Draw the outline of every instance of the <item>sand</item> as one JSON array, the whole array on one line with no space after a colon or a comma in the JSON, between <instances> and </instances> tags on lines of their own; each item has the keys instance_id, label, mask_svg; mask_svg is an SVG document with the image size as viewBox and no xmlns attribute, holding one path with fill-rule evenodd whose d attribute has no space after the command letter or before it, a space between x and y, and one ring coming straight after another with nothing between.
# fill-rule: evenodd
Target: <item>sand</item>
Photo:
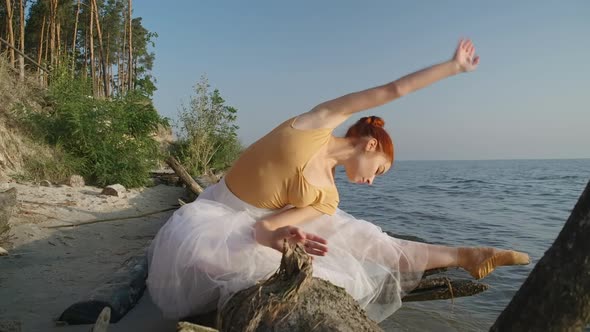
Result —
<instances>
[{"instance_id":1,"label":"sand","mask_svg":"<svg viewBox=\"0 0 590 332\"><path fill-rule=\"evenodd\" d=\"M17 207L10 221L11 226L9 242L0 243L10 254L0 258L0 321L16 321L22 323L22 331L90 331L90 325L58 326L54 320L70 305L85 298L95 288L108 280L109 276L128 258L141 253L175 210L164 212L140 218L111 221L73 227L52 229L47 227L62 225L68 225L100 219L133 216L178 206L178 198L185 197L185 188L158 184L154 187L128 190L123 197L101 195L101 188L89 186L74 188L66 185L45 187L29 183L0 182L0 192L13 187L17 189ZM146 291L136 307L116 324L111 324L109 331L175 331L175 322L163 319L156 307L152 304Z\"/></svg>"}]
</instances>

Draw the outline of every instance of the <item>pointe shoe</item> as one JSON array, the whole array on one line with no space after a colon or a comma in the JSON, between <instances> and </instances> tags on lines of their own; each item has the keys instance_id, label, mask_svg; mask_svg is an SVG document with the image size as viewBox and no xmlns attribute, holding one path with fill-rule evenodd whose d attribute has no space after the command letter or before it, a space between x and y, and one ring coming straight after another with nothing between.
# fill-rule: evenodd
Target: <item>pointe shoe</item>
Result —
<instances>
[{"instance_id":1,"label":"pointe shoe","mask_svg":"<svg viewBox=\"0 0 590 332\"><path fill-rule=\"evenodd\" d=\"M485 277L492 272L495 268L499 266L518 265L526 265L530 263L530 259L528 254L520 252L509 250L504 250L506 251L501 251L483 260L484 261L475 266L469 266L464 268L476 279L481 279Z\"/></svg>"}]
</instances>

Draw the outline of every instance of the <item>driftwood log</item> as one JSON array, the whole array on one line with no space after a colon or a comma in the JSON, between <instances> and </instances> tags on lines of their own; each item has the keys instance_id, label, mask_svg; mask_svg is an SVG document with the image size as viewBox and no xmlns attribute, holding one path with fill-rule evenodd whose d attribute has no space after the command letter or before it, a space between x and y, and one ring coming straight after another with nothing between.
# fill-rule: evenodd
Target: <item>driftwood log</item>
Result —
<instances>
[{"instance_id":1,"label":"driftwood log","mask_svg":"<svg viewBox=\"0 0 590 332\"><path fill-rule=\"evenodd\" d=\"M491 331L581 331L587 327L590 321L590 181L586 187L557 238L551 247L540 260L511 301L492 326Z\"/></svg>"},{"instance_id":2,"label":"driftwood log","mask_svg":"<svg viewBox=\"0 0 590 332\"><path fill-rule=\"evenodd\" d=\"M301 244L290 245L286 242L285 249L279 270L266 281L239 292L228 301L220 312L218 326L221 331L233 332L244 331L248 332L277 331L381 331L380 327L370 319L355 300L342 288L335 286L329 282L312 276L312 264L311 258L305 251Z\"/></svg>"},{"instance_id":3,"label":"driftwood log","mask_svg":"<svg viewBox=\"0 0 590 332\"><path fill-rule=\"evenodd\" d=\"M165 161L174 171L178 175L181 180L187 187L187 188L197 196L203 192L203 188L199 185L177 160L177 159L171 156Z\"/></svg>"},{"instance_id":4,"label":"driftwood log","mask_svg":"<svg viewBox=\"0 0 590 332\"><path fill-rule=\"evenodd\" d=\"M64 322L71 325L86 324L91 324L96 322L101 317L105 317L104 308L109 308L108 317L109 322L116 323L128 313L137 303L143 294L146 287L145 281L147 277L147 257L144 252L128 259L105 283L95 289L82 300L71 305L60 315L58 321ZM104 316L99 316L102 311Z\"/></svg>"}]
</instances>

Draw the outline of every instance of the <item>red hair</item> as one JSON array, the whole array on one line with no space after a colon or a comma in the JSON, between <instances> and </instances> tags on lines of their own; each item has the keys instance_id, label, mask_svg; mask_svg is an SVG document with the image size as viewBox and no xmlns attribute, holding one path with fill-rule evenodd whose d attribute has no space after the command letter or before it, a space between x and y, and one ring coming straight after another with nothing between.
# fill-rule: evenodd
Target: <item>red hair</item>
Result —
<instances>
[{"instance_id":1,"label":"red hair","mask_svg":"<svg viewBox=\"0 0 590 332\"><path fill-rule=\"evenodd\" d=\"M385 123L382 118L375 116L368 117L364 117L359 120L349 128L345 136L354 138L369 137L375 138L378 142L378 147L380 151L386 154L389 158L391 163L393 163L394 155L394 149L392 139L383 127Z\"/></svg>"}]
</instances>

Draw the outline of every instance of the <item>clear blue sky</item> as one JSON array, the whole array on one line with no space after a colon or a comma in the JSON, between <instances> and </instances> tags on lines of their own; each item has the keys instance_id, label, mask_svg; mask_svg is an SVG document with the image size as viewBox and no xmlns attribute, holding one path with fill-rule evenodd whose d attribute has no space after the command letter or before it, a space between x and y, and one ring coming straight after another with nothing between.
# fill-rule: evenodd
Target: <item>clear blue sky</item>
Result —
<instances>
[{"instance_id":1,"label":"clear blue sky","mask_svg":"<svg viewBox=\"0 0 590 332\"><path fill-rule=\"evenodd\" d=\"M162 115L175 119L180 105L188 100L194 85L202 74L206 74L212 86L219 89L229 105L238 108L239 137L244 144L250 144L286 118L306 111L322 101L391 81L410 72L450 58L461 35L471 37L482 60L478 71L453 77L379 108L359 114L337 130L335 134L342 134L345 127L363 115L375 114L383 117L393 138L398 160L450 159L590 158L590 1L358 1L169 1L144 0L134 2L134 15L143 17L146 28L158 33L154 74L158 80L154 103Z\"/></svg>"}]
</instances>

